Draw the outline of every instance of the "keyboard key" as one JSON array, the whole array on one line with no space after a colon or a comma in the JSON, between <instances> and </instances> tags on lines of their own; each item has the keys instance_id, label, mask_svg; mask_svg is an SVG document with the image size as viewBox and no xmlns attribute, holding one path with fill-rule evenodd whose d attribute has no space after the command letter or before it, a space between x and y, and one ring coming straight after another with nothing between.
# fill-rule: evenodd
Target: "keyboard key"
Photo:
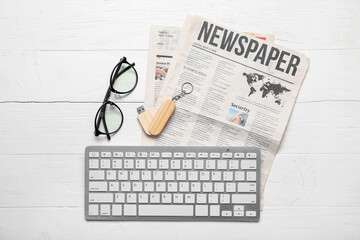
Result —
<instances>
[{"instance_id":1,"label":"keyboard key","mask_svg":"<svg viewBox=\"0 0 360 240\"><path fill-rule=\"evenodd\" d=\"M130 177L130 180L140 180L140 171L130 171L130 175L129 173Z\"/></svg>"},{"instance_id":2,"label":"keyboard key","mask_svg":"<svg viewBox=\"0 0 360 240\"><path fill-rule=\"evenodd\" d=\"M221 216L227 217L231 217L232 215L232 211L222 211L221 214Z\"/></svg>"},{"instance_id":3,"label":"keyboard key","mask_svg":"<svg viewBox=\"0 0 360 240\"><path fill-rule=\"evenodd\" d=\"M203 181L209 181L210 179L210 172L208 171L200 171L200 180Z\"/></svg>"},{"instance_id":4,"label":"keyboard key","mask_svg":"<svg viewBox=\"0 0 360 240\"><path fill-rule=\"evenodd\" d=\"M218 194L209 194L208 197L209 201L208 199L209 203L214 204L214 203L217 204L218 202L218 198L219 198Z\"/></svg>"},{"instance_id":5,"label":"keyboard key","mask_svg":"<svg viewBox=\"0 0 360 240\"><path fill-rule=\"evenodd\" d=\"M170 181L175 180L175 171L165 171L165 172L164 176L165 180Z\"/></svg>"},{"instance_id":6,"label":"keyboard key","mask_svg":"<svg viewBox=\"0 0 360 240\"><path fill-rule=\"evenodd\" d=\"M187 180L187 172L185 171L177 171L176 174L176 178L178 181L182 181Z\"/></svg>"},{"instance_id":7,"label":"keyboard key","mask_svg":"<svg viewBox=\"0 0 360 240\"><path fill-rule=\"evenodd\" d=\"M180 182L179 185L179 192L189 192L189 182Z\"/></svg>"},{"instance_id":8,"label":"keyboard key","mask_svg":"<svg viewBox=\"0 0 360 240\"><path fill-rule=\"evenodd\" d=\"M137 155L137 157L142 158L146 158L148 156L147 152L138 152Z\"/></svg>"},{"instance_id":9,"label":"keyboard key","mask_svg":"<svg viewBox=\"0 0 360 240\"><path fill-rule=\"evenodd\" d=\"M210 205L210 216L220 216L220 205Z\"/></svg>"},{"instance_id":10,"label":"keyboard key","mask_svg":"<svg viewBox=\"0 0 360 240\"><path fill-rule=\"evenodd\" d=\"M213 183L209 182L205 182L204 184L203 182L203 192L212 192L213 188Z\"/></svg>"},{"instance_id":11,"label":"keyboard key","mask_svg":"<svg viewBox=\"0 0 360 240\"><path fill-rule=\"evenodd\" d=\"M150 158L159 158L160 157L160 153L158 152L150 152Z\"/></svg>"},{"instance_id":12,"label":"keyboard key","mask_svg":"<svg viewBox=\"0 0 360 240\"><path fill-rule=\"evenodd\" d=\"M152 178L152 172L150 171L142 171L141 174L141 180L146 181L151 180Z\"/></svg>"},{"instance_id":13,"label":"keyboard key","mask_svg":"<svg viewBox=\"0 0 360 240\"><path fill-rule=\"evenodd\" d=\"M159 169L169 169L169 160L159 160Z\"/></svg>"},{"instance_id":14,"label":"keyboard key","mask_svg":"<svg viewBox=\"0 0 360 240\"><path fill-rule=\"evenodd\" d=\"M207 195L205 194L196 194L196 202L202 204L206 204L207 202Z\"/></svg>"},{"instance_id":15,"label":"keyboard key","mask_svg":"<svg viewBox=\"0 0 360 240\"><path fill-rule=\"evenodd\" d=\"M137 214L137 206L134 204L125 204L124 207L124 216L136 216Z\"/></svg>"},{"instance_id":16,"label":"keyboard key","mask_svg":"<svg viewBox=\"0 0 360 240\"><path fill-rule=\"evenodd\" d=\"M135 162L135 168L138 169L145 169L145 159L137 159Z\"/></svg>"},{"instance_id":17,"label":"keyboard key","mask_svg":"<svg viewBox=\"0 0 360 240\"><path fill-rule=\"evenodd\" d=\"M246 211L246 217L256 217L256 211Z\"/></svg>"},{"instance_id":18,"label":"keyboard key","mask_svg":"<svg viewBox=\"0 0 360 240\"><path fill-rule=\"evenodd\" d=\"M103 169L110 169L111 168L110 165L110 159L101 159L100 163L100 167Z\"/></svg>"},{"instance_id":19,"label":"keyboard key","mask_svg":"<svg viewBox=\"0 0 360 240\"><path fill-rule=\"evenodd\" d=\"M248 171L247 174L247 178L246 176L247 181L256 181L256 172L254 171Z\"/></svg>"},{"instance_id":20,"label":"keyboard key","mask_svg":"<svg viewBox=\"0 0 360 240\"><path fill-rule=\"evenodd\" d=\"M196 171L189 171L188 174L188 180L191 181L198 181L198 172Z\"/></svg>"},{"instance_id":21,"label":"keyboard key","mask_svg":"<svg viewBox=\"0 0 360 240\"><path fill-rule=\"evenodd\" d=\"M120 188L119 182L109 182L109 191L114 192L118 192Z\"/></svg>"},{"instance_id":22,"label":"keyboard key","mask_svg":"<svg viewBox=\"0 0 360 240\"><path fill-rule=\"evenodd\" d=\"M208 153L206 152L199 152L198 154L198 158L208 158Z\"/></svg>"},{"instance_id":23,"label":"keyboard key","mask_svg":"<svg viewBox=\"0 0 360 240\"><path fill-rule=\"evenodd\" d=\"M220 203L223 204L229 204L230 202L230 194L220 194Z\"/></svg>"},{"instance_id":24,"label":"keyboard key","mask_svg":"<svg viewBox=\"0 0 360 240\"><path fill-rule=\"evenodd\" d=\"M92 203L112 203L113 201L113 193L89 193L89 202Z\"/></svg>"},{"instance_id":25,"label":"keyboard key","mask_svg":"<svg viewBox=\"0 0 360 240\"><path fill-rule=\"evenodd\" d=\"M89 182L89 191L93 191L100 192L104 191L105 193L107 190L107 182L98 182L100 181L92 182L93 181Z\"/></svg>"},{"instance_id":26,"label":"keyboard key","mask_svg":"<svg viewBox=\"0 0 360 240\"><path fill-rule=\"evenodd\" d=\"M195 194L185 194L185 203L195 203Z\"/></svg>"},{"instance_id":27,"label":"keyboard key","mask_svg":"<svg viewBox=\"0 0 360 240\"><path fill-rule=\"evenodd\" d=\"M164 182L157 182L156 185L156 191L159 192L165 192L166 190L166 183Z\"/></svg>"},{"instance_id":28,"label":"keyboard key","mask_svg":"<svg viewBox=\"0 0 360 240\"><path fill-rule=\"evenodd\" d=\"M241 169L256 169L256 160L241 160Z\"/></svg>"},{"instance_id":29,"label":"keyboard key","mask_svg":"<svg viewBox=\"0 0 360 240\"><path fill-rule=\"evenodd\" d=\"M233 208L234 211L244 211L244 206L242 205L234 205Z\"/></svg>"},{"instance_id":30,"label":"keyboard key","mask_svg":"<svg viewBox=\"0 0 360 240\"><path fill-rule=\"evenodd\" d=\"M229 160L218 160L217 163L217 167L220 171L221 170L227 169L227 161Z\"/></svg>"},{"instance_id":31,"label":"keyboard key","mask_svg":"<svg viewBox=\"0 0 360 240\"><path fill-rule=\"evenodd\" d=\"M114 152L113 155L114 158L122 158L124 156L123 152Z\"/></svg>"},{"instance_id":32,"label":"keyboard key","mask_svg":"<svg viewBox=\"0 0 360 240\"><path fill-rule=\"evenodd\" d=\"M231 159L233 155L233 153L229 152L226 152L222 153L222 158L225 159Z\"/></svg>"},{"instance_id":33,"label":"keyboard key","mask_svg":"<svg viewBox=\"0 0 360 240\"><path fill-rule=\"evenodd\" d=\"M179 160L171 160L170 166L171 164L171 169L180 169L181 167L181 161Z\"/></svg>"},{"instance_id":34,"label":"keyboard key","mask_svg":"<svg viewBox=\"0 0 360 240\"><path fill-rule=\"evenodd\" d=\"M111 158L111 152L101 152L101 157L104 158Z\"/></svg>"},{"instance_id":35,"label":"keyboard key","mask_svg":"<svg viewBox=\"0 0 360 240\"><path fill-rule=\"evenodd\" d=\"M194 152L187 152L186 154L186 158L195 158L196 157L196 153Z\"/></svg>"},{"instance_id":36,"label":"keyboard key","mask_svg":"<svg viewBox=\"0 0 360 240\"><path fill-rule=\"evenodd\" d=\"M155 186L154 182L145 182L144 185L144 191L147 192L154 192Z\"/></svg>"},{"instance_id":37,"label":"keyboard key","mask_svg":"<svg viewBox=\"0 0 360 240\"><path fill-rule=\"evenodd\" d=\"M89 179L92 180L104 180L105 178L105 171L103 170L90 170L89 173Z\"/></svg>"},{"instance_id":38,"label":"keyboard key","mask_svg":"<svg viewBox=\"0 0 360 240\"><path fill-rule=\"evenodd\" d=\"M116 193L115 196L115 202L118 203L125 203L125 194L123 193Z\"/></svg>"},{"instance_id":39,"label":"keyboard key","mask_svg":"<svg viewBox=\"0 0 360 240\"><path fill-rule=\"evenodd\" d=\"M194 163L194 169L204 169L204 160L195 160Z\"/></svg>"},{"instance_id":40,"label":"keyboard key","mask_svg":"<svg viewBox=\"0 0 360 240\"><path fill-rule=\"evenodd\" d=\"M236 192L236 184L234 183L226 183L226 192Z\"/></svg>"},{"instance_id":41,"label":"keyboard key","mask_svg":"<svg viewBox=\"0 0 360 240\"><path fill-rule=\"evenodd\" d=\"M132 182L132 191L135 192L142 192L143 188L143 183L141 182Z\"/></svg>"},{"instance_id":42,"label":"keyboard key","mask_svg":"<svg viewBox=\"0 0 360 240\"><path fill-rule=\"evenodd\" d=\"M178 183L176 182L168 182L167 185L167 191L170 192L177 192L178 188Z\"/></svg>"},{"instance_id":43,"label":"keyboard key","mask_svg":"<svg viewBox=\"0 0 360 240\"><path fill-rule=\"evenodd\" d=\"M109 180L116 180L117 178L117 172L114 170L110 170L106 171L106 179Z\"/></svg>"},{"instance_id":44,"label":"keyboard key","mask_svg":"<svg viewBox=\"0 0 360 240\"><path fill-rule=\"evenodd\" d=\"M89 157L98 158L99 156L99 152L89 152Z\"/></svg>"},{"instance_id":45,"label":"keyboard key","mask_svg":"<svg viewBox=\"0 0 360 240\"><path fill-rule=\"evenodd\" d=\"M129 182L121 182L121 191L124 192L130 192L131 190L131 183Z\"/></svg>"},{"instance_id":46,"label":"keyboard key","mask_svg":"<svg viewBox=\"0 0 360 240\"><path fill-rule=\"evenodd\" d=\"M99 214L99 205L95 204L89 204L89 215L92 216L98 216Z\"/></svg>"},{"instance_id":47,"label":"keyboard key","mask_svg":"<svg viewBox=\"0 0 360 240\"><path fill-rule=\"evenodd\" d=\"M193 212L194 210L192 205L143 205L141 204L138 206L139 210L139 216L193 216Z\"/></svg>"},{"instance_id":48,"label":"keyboard key","mask_svg":"<svg viewBox=\"0 0 360 240\"><path fill-rule=\"evenodd\" d=\"M99 168L99 160L97 159L90 159L89 162L89 168L91 169L95 169Z\"/></svg>"},{"instance_id":49,"label":"keyboard key","mask_svg":"<svg viewBox=\"0 0 360 240\"><path fill-rule=\"evenodd\" d=\"M100 207L100 215L103 216L110 216L110 204L101 204Z\"/></svg>"},{"instance_id":50,"label":"keyboard key","mask_svg":"<svg viewBox=\"0 0 360 240\"><path fill-rule=\"evenodd\" d=\"M237 188L238 192L256 192L256 183L248 183L242 182L244 183L237 183Z\"/></svg>"},{"instance_id":51,"label":"keyboard key","mask_svg":"<svg viewBox=\"0 0 360 240\"><path fill-rule=\"evenodd\" d=\"M234 158L238 159L242 159L246 156L245 155L244 153L235 153L234 156Z\"/></svg>"},{"instance_id":52,"label":"keyboard key","mask_svg":"<svg viewBox=\"0 0 360 240\"><path fill-rule=\"evenodd\" d=\"M232 194L232 203L249 204L256 204L256 194Z\"/></svg>"},{"instance_id":53,"label":"keyboard key","mask_svg":"<svg viewBox=\"0 0 360 240\"><path fill-rule=\"evenodd\" d=\"M147 159L147 167L149 170L153 169L157 169L157 160L153 159L149 159L148 161ZM165 160L160 160L163 161Z\"/></svg>"},{"instance_id":54,"label":"keyboard key","mask_svg":"<svg viewBox=\"0 0 360 240\"><path fill-rule=\"evenodd\" d=\"M184 199L184 194L174 194L173 197L173 202L176 204L182 204L184 202L183 197Z\"/></svg>"},{"instance_id":55,"label":"keyboard key","mask_svg":"<svg viewBox=\"0 0 360 240\"><path fill-rule=\"evenodd\" d=\"M174 158L184 158L184 153L182 152L174 152Z\"/></svg>"},{"instance_id":56,"label":"keyboard key","mask_svg":"<svg viewBox=\"0 0 360 240\"><path fill-rule=\"evenodd\" d=\"M128 180L128 171L118 171L118 180Z\"/></svg>"},{"instance_id":57,"label":"keyboard key","mask_svg":"<svg viewBox=\"0 0 360 240\"><path fill-rule=\"evenodd\" d=\"M235 181L245 181L245 172L241 171L237 171L239 172L235 172Z\"/></svg>"},{"instance_id":58,"label":"keyboard key","mask_svg":"<svg viewBox=\"0 0 360 240\"><path fill-rule=\"evenodd\" d=\"M234 215L233 213L234 217L244 217L244 211L234 211Z\"/></svg>"},{"instance_id":59,"label":"keyboard key","mask_svg":"<svg viewBox=\"0 0 360 240\"><path fill-rule=\"evenodd\" d=\"M192 169L192 160L182 160L182 168L187 170L188 169Z\"/></svg>"},{"instance_id":60,"label":"keyboard key","mask_svg":"<svg viewBox=\"0 0 360 240\"><path fill-rule=\"evenodd\" d=\"M247 153L246 156L247 159L256 159L257 155L256 153Z\"/></svg>"},{"instance_id":61,"label":"keyboard key","mask_svg":"<svg viewBox=\"0 0 360 240\"><path fill-rule=\"evenodd\" d=\"M200 192L201 190L201 184L198 182L192 182L191 185L191 192Z\"/></svg>"},{"instance_id":62,"label":"keyboard key","mask_svg":"<svg viewBox=\"0 0 360 240\"><path fill-rule=\"evenodd\" d=\"M136 155L135 152L126 152L125 155L126 158L135 158Z\"/></svg>"},{"instance_id":63,"label":"keyboard key","mask_svg":"<svg viewBox=\"0 0 360 240\"><path fill-rule=\"evenodd\" d=\"M214 183L214 192L224 192L225 189L224 184L225 183L220 182L222 183Z\"/></svg>"},{"instance_id":64,"label":"keyboard key","mask_svg":"<svg viewBox=\"0 0 360 240\"><path fill-rule=\"evenodd\" d=\"M214 170L216 167L216 161L214 160L206 160L206 169Z\"/></svg>"},{"instance_id":65,"label":"keyboard key","mask_svg":"<svg viewBox=\"0 0 360 240\"><path fill-rule=\"evenodd\" d=\"M162 181L163 179L163 171L154 171L153 174L153 180L158 181Z\"/></svg>"},{"instance_id":66,"label":"keyboard key","mask_svg":"<svg viewBox=\"0 0 360 240\"><path fill-rule=\"evenodd\" d=\"M112 168L115 169L121 169L122 167L122 160L120 159L113 159L112 162Z\"/></svg>"},{"instance_id":67,"label":"keyboard key","mask_svg":"<svg viewBox=\"0 0 360 240\"><path fill-rule=\"evenodd\" d=\"M239 160L230 160L229 163L229 169L232 170L234 169L235 170L239 169Z\"/></svg>"},{"instance_id":68,"label":"keyboard key","mask_svg":"<svg viewBox=\"0 0 360 240\"><path fill-rule=\"evenodd\" d=\"M208 205L196 205L195 208L195 215L198 216L208 216Z\"/></svg>"},{"instance_id":69,"label":"keyboard key","mask_svg":"<svg viewBox=\"0 0 360 240\"><path fill-rule=\"evenodd\" d=\"M223 172L223 180L226 181L233 181L233 172L227 171L225 172Z\"/></svg>"},{"instance_id":70,"label":"keyboard key","mask_svg":"<svg viewBox=\"0 0 360 240\"><path fill-rule=\"evenodd\" d=\"M126 195L126 202L129 203L137 203L137 195L133 193L129 193L127 194Z\"/></svg>"},{"instance_id":71,"label":"keyboard key","mask_svg":"<svg viewBox=\"0 0 360 240\"><path fill-rule=\"evenodd\" d=\"M216 152L217 153L210 153L210 158L217 159L221 158L220 157L220 153Z\"/></svg>"},{"instance_id":72,"label":"keyboard key","mask_svg":"<svg viewBox=\"0 0 360 240\"><path fill-rule=\"evenodd\" d=\"M154 194L150 194L150 203L160 203L160 194L156 193L152 193Z\"/></svg>"},{"instance_id":73,"label":"keyboard key","mask_svg":"<svg viewBox=\"0 0 360 240\"><path fill-rule=\"evenodd\" d=\"M172 198L171 194L165 193L166 194L161 194L161 202L164 203L172 203Z\"/></svg>"},{"instance_id":74,"label":"keyboard key","mask_svg":"<svg viewBox=\"0 0 360 240\"><path fill-rule=\"evenodd\" d=\"M211 172L211 180L214 181L221 181L222 179L222 172L220 171L215 171Z\"/></svg>"},{"instance_id":75,"label":"keyboard key","mask_svg":"<svg viewBox=\"0 0 360 240\"><path fill-rule=\"evenodd\" d=\"M125 160L124 161L124 169L133 169L134 167L134 160L132 159L127 159Z\"/></svg>"},{"instance_id":76,"label":"keyboard key","mask_svg":"<svg viewBox=\"0 0 360 240\"><path fill-rule=\"evenodd\" d=\"M139 203L148 203L149 201L149 194L147 193L142 193L140 194L139 195Z\"/></svg>"},{"instance_id":77,"label":"keyboard key","mask_svg":"<svg viewBox=\"0 0 360 240\"><path fill-rule=\"evenodd\" d=\"M122 214L122 205L117 204L113 204L115 205L112 205L112 215L115 216L121 216Z\"/></svg>"},{"instance_id":78,"label":"keyboard key","mask_svg":"<svg viewBox=\"0 0 360 240\"><path fill-rule=\"evenodd\" d=\"M161 154L162 158L171 158L172 157L172 153L170 152L164 152Z\"/></svg>"}]
</instances>

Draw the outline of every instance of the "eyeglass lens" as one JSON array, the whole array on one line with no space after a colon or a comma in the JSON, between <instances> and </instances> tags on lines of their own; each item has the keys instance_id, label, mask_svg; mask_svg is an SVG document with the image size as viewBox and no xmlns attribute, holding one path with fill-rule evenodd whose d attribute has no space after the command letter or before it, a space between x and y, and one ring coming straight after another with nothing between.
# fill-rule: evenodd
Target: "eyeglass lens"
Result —
<instances>
[{"instance_id":1,"label":"eyeglass lens","mask_svg":"<svg viewBox=\"0 0 360 240\"><path fill-rule=\"evenodd\" d=\"M108 132L110 134L116 132L122 124L123 120L123 115L120 110L115 106L110 104L106 104L101 108L105 109L104 114L104 121L100 121L100 123L98 129L101 133L105 133ZM98 122L102 114L101 113L101 109L99 113L96 117L96 121ZM107 131L106 130L107 127Z\"/></svg>"},{"instance_id":2,"label":"eyeglass lens","mask_svg":"<svg viewBox=\"0 0 360 240\"><path fill-rule=\"evenodd\" d=\"M118 72L119 73L121 73L117 78L113 79L113 86L112 86L116 91L121 92L128 92L134 88L136 84L137 79L137 75L134 68L127 63L122 63Z\"/></svg>"}]
</instances>

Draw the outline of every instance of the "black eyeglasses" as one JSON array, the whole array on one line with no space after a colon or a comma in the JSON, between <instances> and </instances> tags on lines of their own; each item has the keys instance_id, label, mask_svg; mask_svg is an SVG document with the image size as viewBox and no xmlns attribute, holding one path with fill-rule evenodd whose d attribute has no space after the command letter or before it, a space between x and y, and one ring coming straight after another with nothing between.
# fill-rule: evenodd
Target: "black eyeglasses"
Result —
<instances>
[{"instance_id":1,"label":"black eyeglasses","mask_svg":"<svg viewBox=\"0 0 360 240\"><path fill-rule=\"evenodd\" d=\"M94 133L96 137L102 134L107 136L108 140L111 140L110 134L113 134L120 130L122 126L124 118L121 109L113 102L108 100L112 92L119 94L128 94L132 92L136 87L138 82L138 76L137 72L134 67L135 63L130 64L124 56L115 67L112 71L110 78L110 85L106 93L103 103L97 112L95 119L95 131Z\"/></svg>"}]
</instances>

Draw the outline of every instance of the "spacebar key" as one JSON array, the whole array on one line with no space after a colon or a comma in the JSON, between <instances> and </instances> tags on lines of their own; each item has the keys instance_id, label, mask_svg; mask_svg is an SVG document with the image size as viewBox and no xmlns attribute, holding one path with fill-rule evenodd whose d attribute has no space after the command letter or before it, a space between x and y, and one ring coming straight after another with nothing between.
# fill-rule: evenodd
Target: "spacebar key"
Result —
<instances>
[{"instance_id":1,"label":"spacebar key","mask_svg":"<svg viewBox=\"0 0 360 240\"><path fill-rule=\"evenodd\" d=\"M138 205L138 215L141 216L193 216L194 213L192 205Z\"/></svg>"}]
</instances>

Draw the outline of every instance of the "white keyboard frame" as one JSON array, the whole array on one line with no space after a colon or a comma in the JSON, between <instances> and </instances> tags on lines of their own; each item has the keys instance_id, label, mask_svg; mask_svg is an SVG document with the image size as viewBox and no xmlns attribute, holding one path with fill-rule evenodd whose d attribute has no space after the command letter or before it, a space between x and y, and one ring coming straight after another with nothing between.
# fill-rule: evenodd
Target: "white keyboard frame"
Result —
<instances>
[{"instance_id":1,"label":"white keyboard frame","mask_svg":"<svg viewBox=\"0 0 360 240\"><path fill-rule=\"evenodd\" d=\"M237 222L255 222L259 221L260 213L260 168L261 163L260 156L260 152L259 148L251 147L184 147L147 146L88 146L85 150L85 220L110 221L214 221ZM230 216L232 217L220 216L215 217L211 216L110 216L100 216L90 216L89 211L89 152L99 152L99 159L101 159L101 152L123 152L125 159L125 152L148 152L148 159L151 152L160 152L160 158L154 158L157 159L174 159L174 157L169 158L167 157L161 158L161 152L172 152L170 153L179 152L192 152L199 153L203 152L214 153L212 152L220 153L220 158L225 152L234 153L245 153L245 158L240 160L246 160L246 153L256 153L256 159L251 159L257 161L256 176L256 204L232 204L232 203L225 205L231 208L235 205L244 205L248 211L256 211L256 217L245 217L247 216L240 217ZM136 157L130 159L144 159L144 157ZM198 155L196 153L196 158L183 158L196 160ZM203 161L211 158L201 158ZM247 194L245 193L234 192L238 194ZM113 153L112 155L110 159L113 159ZM191 170L182 170L186 172ZM184 204L182 205L191 205L191 204ZM211 205L208 202L206 205ZM146 203L150 205L153 203ZM164 204L158 203L161 205L166 205ZM96 203L100 205L102 203ZM221 205L220 203L216 205Z\"/></svg>"}]
</instances>

